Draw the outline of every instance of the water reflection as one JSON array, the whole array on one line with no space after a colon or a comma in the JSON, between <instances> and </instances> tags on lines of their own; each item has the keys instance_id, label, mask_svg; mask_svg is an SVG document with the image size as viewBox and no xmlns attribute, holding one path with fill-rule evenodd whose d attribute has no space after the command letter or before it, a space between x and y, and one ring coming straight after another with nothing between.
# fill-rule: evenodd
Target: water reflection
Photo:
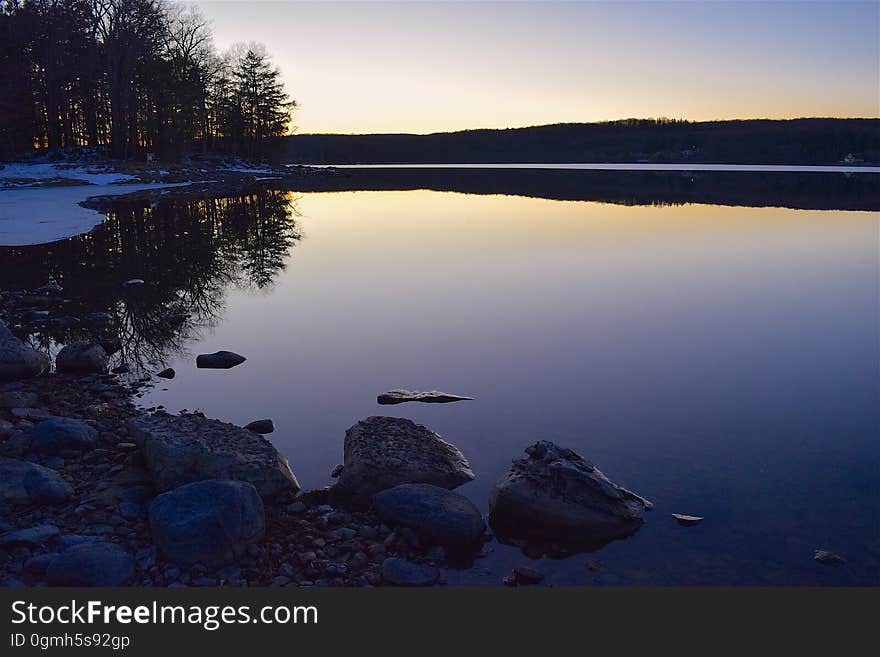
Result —
<instances>
[{"instance_id":1,"label":"water reflection","mask_svg":"<svg viewBox=\"0 0 880 657\"><path fill-rule=\"evenodd\" d=\"M61 285L71 303L63 309L64 316L80 317L95 311L107 311L112 317L111 323L98 332L121 338L120 360L137 370L150 364L163 363L183 351L187 343L218 322L222 315L225 296L230 289L267 290L284 266L295 243L302 238L297 227L296 197L290 192L261 190L245 195L223 198L169 199L151 203L147 201L120 201L113 204L105 222L91 233L48 245L0 248L3 266L0 272L0 289L34 288L50 280ZM96 327L87 321L71 326L64 322L47 322L31 333L29 341L51 351L54 345L96 333ZM136 277L147 282L138 288L124 288L122 283Z\"/></svg>"}]
</instances>

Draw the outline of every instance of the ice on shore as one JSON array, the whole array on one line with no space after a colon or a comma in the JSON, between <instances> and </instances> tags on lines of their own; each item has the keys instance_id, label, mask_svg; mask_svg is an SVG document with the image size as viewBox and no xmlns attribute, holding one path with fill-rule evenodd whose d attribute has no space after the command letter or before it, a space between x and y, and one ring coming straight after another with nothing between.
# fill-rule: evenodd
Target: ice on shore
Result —
<instances>
[{"instance_id":1,"label":"ice on shore","mask_svg":"<svg viewBox=\"0 0 880 657\"><path fill-rule=\"evenodd\" d=\"M0 190L0 246L20 246L49 243L88 232L104 220L105 215L95 210L84 207L78 204L94 196L119 195L146 189L181 186L189 183L166 184L160 183L142 184L94 184L70 186L9 188Z\"/></svg>"}]
</instances>

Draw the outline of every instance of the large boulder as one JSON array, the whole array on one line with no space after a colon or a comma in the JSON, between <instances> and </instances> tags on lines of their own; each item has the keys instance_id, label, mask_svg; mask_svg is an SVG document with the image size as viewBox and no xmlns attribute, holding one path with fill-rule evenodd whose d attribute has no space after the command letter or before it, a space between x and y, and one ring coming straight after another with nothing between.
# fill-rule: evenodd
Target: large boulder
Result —
<instances>
[{"instance_id":1,"label":"large boulder","mask_svg":"<svg viewBox=\"0 0 880 657\"><path fill-rule=\"evenodd\" d=\"M64 451L73 450L80 451L92 448L97 445L98 435L96 430L83 420L60 417L51 417L33 427L29 432L31 449L46 454L57 454Z\"/></svg>"},{"instance_id":2,"label":"large boulder","mask_svg":"<svg viewBox=\"0 0 880 657\"><path fill-rule=\"evenodd\" d=\"M71 343L63 347L56 357L56 368L58 372L86 374L106 373L109 361L109 357L105 349L98 343L82 341Z\"/></svg>"},{"instance_id":3,"label":"large boulder","mask_svg":"<svg viewBox=\"0 0 880 657\"><path fill-rule=\"evenodd\" d=\"M0 457L0 502L7 503L53 504L66 502L74 494L71 486L54 470L29 462L10 458Z\"/></svg>"},{"instance_id":4,"label":"large boulder","mask_svg":"<svg viewBox=\"0 0 880 657\"><path fill-rule=\"evenodd\" d=\"M559 447L548 441L539 441L525 450L528 457L514 461L508 472L495 484L489 499L489 522L500 538L514 542L557 543L572 549L593 550L615 539L628 537L643 524L642 512L653 507L650 502L609 480L601 471L572 450Z\"/></svg>"},{"instance_id":5,"label":"large boulder","mask_svg":"<svg viewBox=\"0 0 880 657\"><path fill-rule=\"evenodd\" d=\"M131 555L117 544L106 542L93 542L89 541L78 544L68 548L50 561L46 569L48 584L55 586L123 586L134 574L134 561Z\"/></svg>"},{"instance_id":6,"label":"large boulder","mask_svg":"<svg viewBox=\"0 0 880 657\"><path fill-rule=\"evenodd\" d=\"M384 522L392 526L406 526L416 531L431 543L453 547L463 547L475 545L483 536L486 527L481 513L468 498L449 490L428 484L404 484L379 492L373 496L373 505Z\"/></svg>"},{"instance_id":7,"label":"large boulder","mask_svg":"<svg viewBox=\"0 0 880 657\"><path fill-rule=\"evenodd\" d=\"M35 377L46 371L49 366L48 356L26 345L12 334L3 321L0 321L0 381L21 379Z\"/></svg>"},{"instance_id":8,"label":"large boulder","mask_svg":"<svg viewBox=\"0 0 880 657\"><path fill-rule=\"evenodd\" d=\"M344 461L342 473L334 489L334 496L355 501L367 501L377 492L406 483L427 483L450 490L475 478L466 459L458 449L427 428L404 418L373 416L359 422L346 431L344 446Z\"/></svg>"},{"instance_id":9,"label":"large boulder","mask_svg":"<svg viewBox=\"0 0 880 657\"><path fill-rule=\"evenodd\" d=\"M385 559L381 566L382 577L385 582L397 586L430 586L436 583L440 575L440 571L433 567L410 562L398 557L390 557Z\"/></svg>"},{"instance_id":10,"label":"large boulder","mask_svg":"<svg viewBox=\"0 0 880 657\"><path fill-rule=\"evenodd\" d=\"M149 507L149 520L154 542L169 560L182 565L198 563L213 567L227 564L242 556L250 545L260 540L265 533L265 515L263 502L254 486L243 481L213 479L185 485L156 497Z\"/></svg>"},{"instance_id":11,"label":"large boulder","mask_svg":"<svg viewBox=\"0 0 880 657\"><path fill-rule=\"evenodd\" d=\"M156 414L132 419L127 423L133 437L140 448L149 471L159 491L166 491L191 482L209 479L235 479L251 483L263 498L268 499L284 492L297 492L300 487L286 459L262 436L233 425L195 415L179 415Z\"/></svg>"}]
</instances>

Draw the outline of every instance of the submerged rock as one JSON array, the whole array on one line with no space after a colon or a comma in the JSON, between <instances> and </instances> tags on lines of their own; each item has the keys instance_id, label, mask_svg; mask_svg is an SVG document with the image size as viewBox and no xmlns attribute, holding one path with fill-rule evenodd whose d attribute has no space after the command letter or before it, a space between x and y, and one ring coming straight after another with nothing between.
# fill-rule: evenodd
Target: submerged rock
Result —
<instances>
[{"instance_id":1,"label":"submerged rock","mask_svg":"<svg viewBox=\"0 0 880 657\"><path fill-rule=\"evenodd\" d=\"M273 433L275 428L274 423L271 419L264 419L260 420L255 420L244 426L244 429L260 434L266 434Z\"/></svg>"},{"instance_id":2,"label":"submerged rock","mask_svg":"<svg viewBox=\"0 0 880 657\"><path fill-rule=\"evenodd\" d=\"M842 565L846 562L841 556L830 551L820 549L815 551L814 560L823 565L838 566Z\"/></svg>"},{"instance_id":3,"label":"submerged rock","mask_svg":"<svg viewBox=\"0 0 880 657\"><path fill-rule=\"evenodd\" d=\"M84 421L75 419L59 417L51 417L38 424L29 431L30 445L32 449L45 454L57 454L66 450L85 450L97 446L98 435L96 430Z\"/></svg>"},{"instance_id":4,"label":"submerged rock","mask_svg":"<svg viewBox=\"0 0 880 657\"><path fill-rule=\"evenodd\" d=\"M446 546L462 547L476 545L484 534L486 527L481 513L466 497L443 488L428 484L404 484L379 492L373 496L373 505L384 522L392 526L401 526L409 527L417 532L431 543Z\"/></svg>"},{"instance_id":5,"label":"submerged rock","mask_svg":"<svg viewBox=\"0 0 880 657\"><path fill-rule=\"evenodd\" d=\"M32 463L15 459L0 457L0 502L13 503L49 504L63 503L73 495L73 488L54 470Z\"/></svg>"},{"instance_id":6,"label":"submerged rock","mask_svg":"<svg viewBox=\"0 0 880 657\"><path fill-rule=\"evenodd\" d=\"M241 481L213 479L187 484L158 496L149 507L149 521L155 543L169 560L182 565L190 565L198 562L213 567L225 565L244 555L250 546L261 539L265 531L265 514L262 500L253 485Z\"/></svg>"},{"instance_id":7,"label":"submerged rock","mask_svg":"<svg viewBox=\"0 0 880 657\"><path fill-rule=\"evenodd\" d=\"M399 586L429 586L435 584L439 578L440 572L437 568L413 563L398 557L389 557L382 562L381 569L383 580L388 583Z\"/></svg>"},{"instance_id":8,"label":"submerged rock","mask_svg":"<svg viewBox=\"0 0 880 657\"><path fill-rule=\"evenodd\" d=\"M393 405L408 402L439 403L447 403L466 400L473 400L472 397L461 396L437 391L412 391L404 389L395 389L378 395L377 400L378 404L383 405Z\"/></svg>"},{"instance_id":9,"label":"submerged rock","mask_svg":"<svg viewBox=\"0 0 880 657\"><path fill-rule=\"evenodd\" d=\"M475 478L462 452L429 429L404 418L373 416L359 422L346 431L344 446L344 467L333 494L344 499L365 501L381 490L408 483L426 483L450 490Z\"/></svg>"},{"instance_id":10,"label":"submerged rock","mask_svg":"<svg viewBox=\"0 0 880 657\"><path fill-rule=\"evenodd\" d=\"M613 540L626 537L634 533L643 523L642 512L653 507L650 502L612 482L593 465L571 450L559 447L548 441L541 441L525 449L528 457L514 461L510 469L495 485L489 497L489 522L500 538L514 542L556 543L582 550L595 550Z\"/></svg>"},{"instance_id":11,"label":"submerged rock","mask_svg":"<svg viewBox=\"0 0 880 657\"><path fill-rule=\"evenodd\" d=\"M109 360L108 354L100 344L86 341L82 341L69 344L62 348L56 358L56 368L59 372L84 374L103 373L107 371Z\"/></svg>"},{"instance_id":12,"label":"submerged rock","mask_svg":"<svg viewBox=\"0 0 880 657\"><path fill-rule=\"evenodd\" d=\"M40 375L49 368L49 358L44 354L26 345L11 333L4 322L0 319L0 381L30 378Z\"/></svg>"},{"instance_id":13,"label":"submerged rock","mask_svg":"<svg viewBox=\"0 0 880 657\"><path fill-rule=\"evenodd\" d=\"M46 569L47 579L50 585L59 586L123 586L134 575L134 561L131 555L117 544L101 541L81 543L68 548L51 560Z\"/></svg>"},{"instance_id":14,"label":"submerged rock","mask_svg":"<svg viewBox=\"0 0 880 657\"><path fill-rule=\"evenodd\" d=\"M702 517L680 514L673 513L672 516L676 521L680 525L685 526L689 526L697 524L705 519Z\"/></svg>"},{"instance_id":15,"label":"submerged rock","mask_svg":"<svg viewBox=\"0 0 880 657\"><path fill-rule=\"evenodd\" d=\"M230 351L219 351L211 354L201 354L197 356L196 364L198 368L223 369L228 369L236 366L246 361L245 357Z\"/></svg>"},{"instance_id":16,"label":"submerged rock","mask_svg":"<svg viewBox=\"0 0 880 657\"><path fill-rule=\"evenodd\" d=\"M233 425L195 415L174 416L162 414L134 418L128 422L128 427L141 451L149 471L159 491L165 491L187 483L208 479L235 479L252 483L263 498L270 498L284 492L297 492L300 487L286 459L264 438L255 433Z\"/></svg>"}]
</instances>

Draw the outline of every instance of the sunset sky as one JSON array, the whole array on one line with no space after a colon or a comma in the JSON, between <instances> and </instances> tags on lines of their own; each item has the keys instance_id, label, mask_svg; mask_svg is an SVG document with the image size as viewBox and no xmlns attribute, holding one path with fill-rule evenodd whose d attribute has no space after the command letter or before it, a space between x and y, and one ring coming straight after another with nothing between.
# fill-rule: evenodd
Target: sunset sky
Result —
<instances>
[{"instance_id":1,"label":"sunset sky","mask_svg":"<svg viewBox=\"0 0 880 657\"><path fill-rule=\"evenodd\" d=\"M220 49L240 41L262 41L282 70L287 88L300 105L293 119L299 133L434 132L480 127L500 128L552 123L663 116L696 120L763 117L840 116L880 117L880 4L875 0L863 2L667 2L405 2L401 3L204 0L195 3L212 22Z\"/></svg>"}]
</instances>

